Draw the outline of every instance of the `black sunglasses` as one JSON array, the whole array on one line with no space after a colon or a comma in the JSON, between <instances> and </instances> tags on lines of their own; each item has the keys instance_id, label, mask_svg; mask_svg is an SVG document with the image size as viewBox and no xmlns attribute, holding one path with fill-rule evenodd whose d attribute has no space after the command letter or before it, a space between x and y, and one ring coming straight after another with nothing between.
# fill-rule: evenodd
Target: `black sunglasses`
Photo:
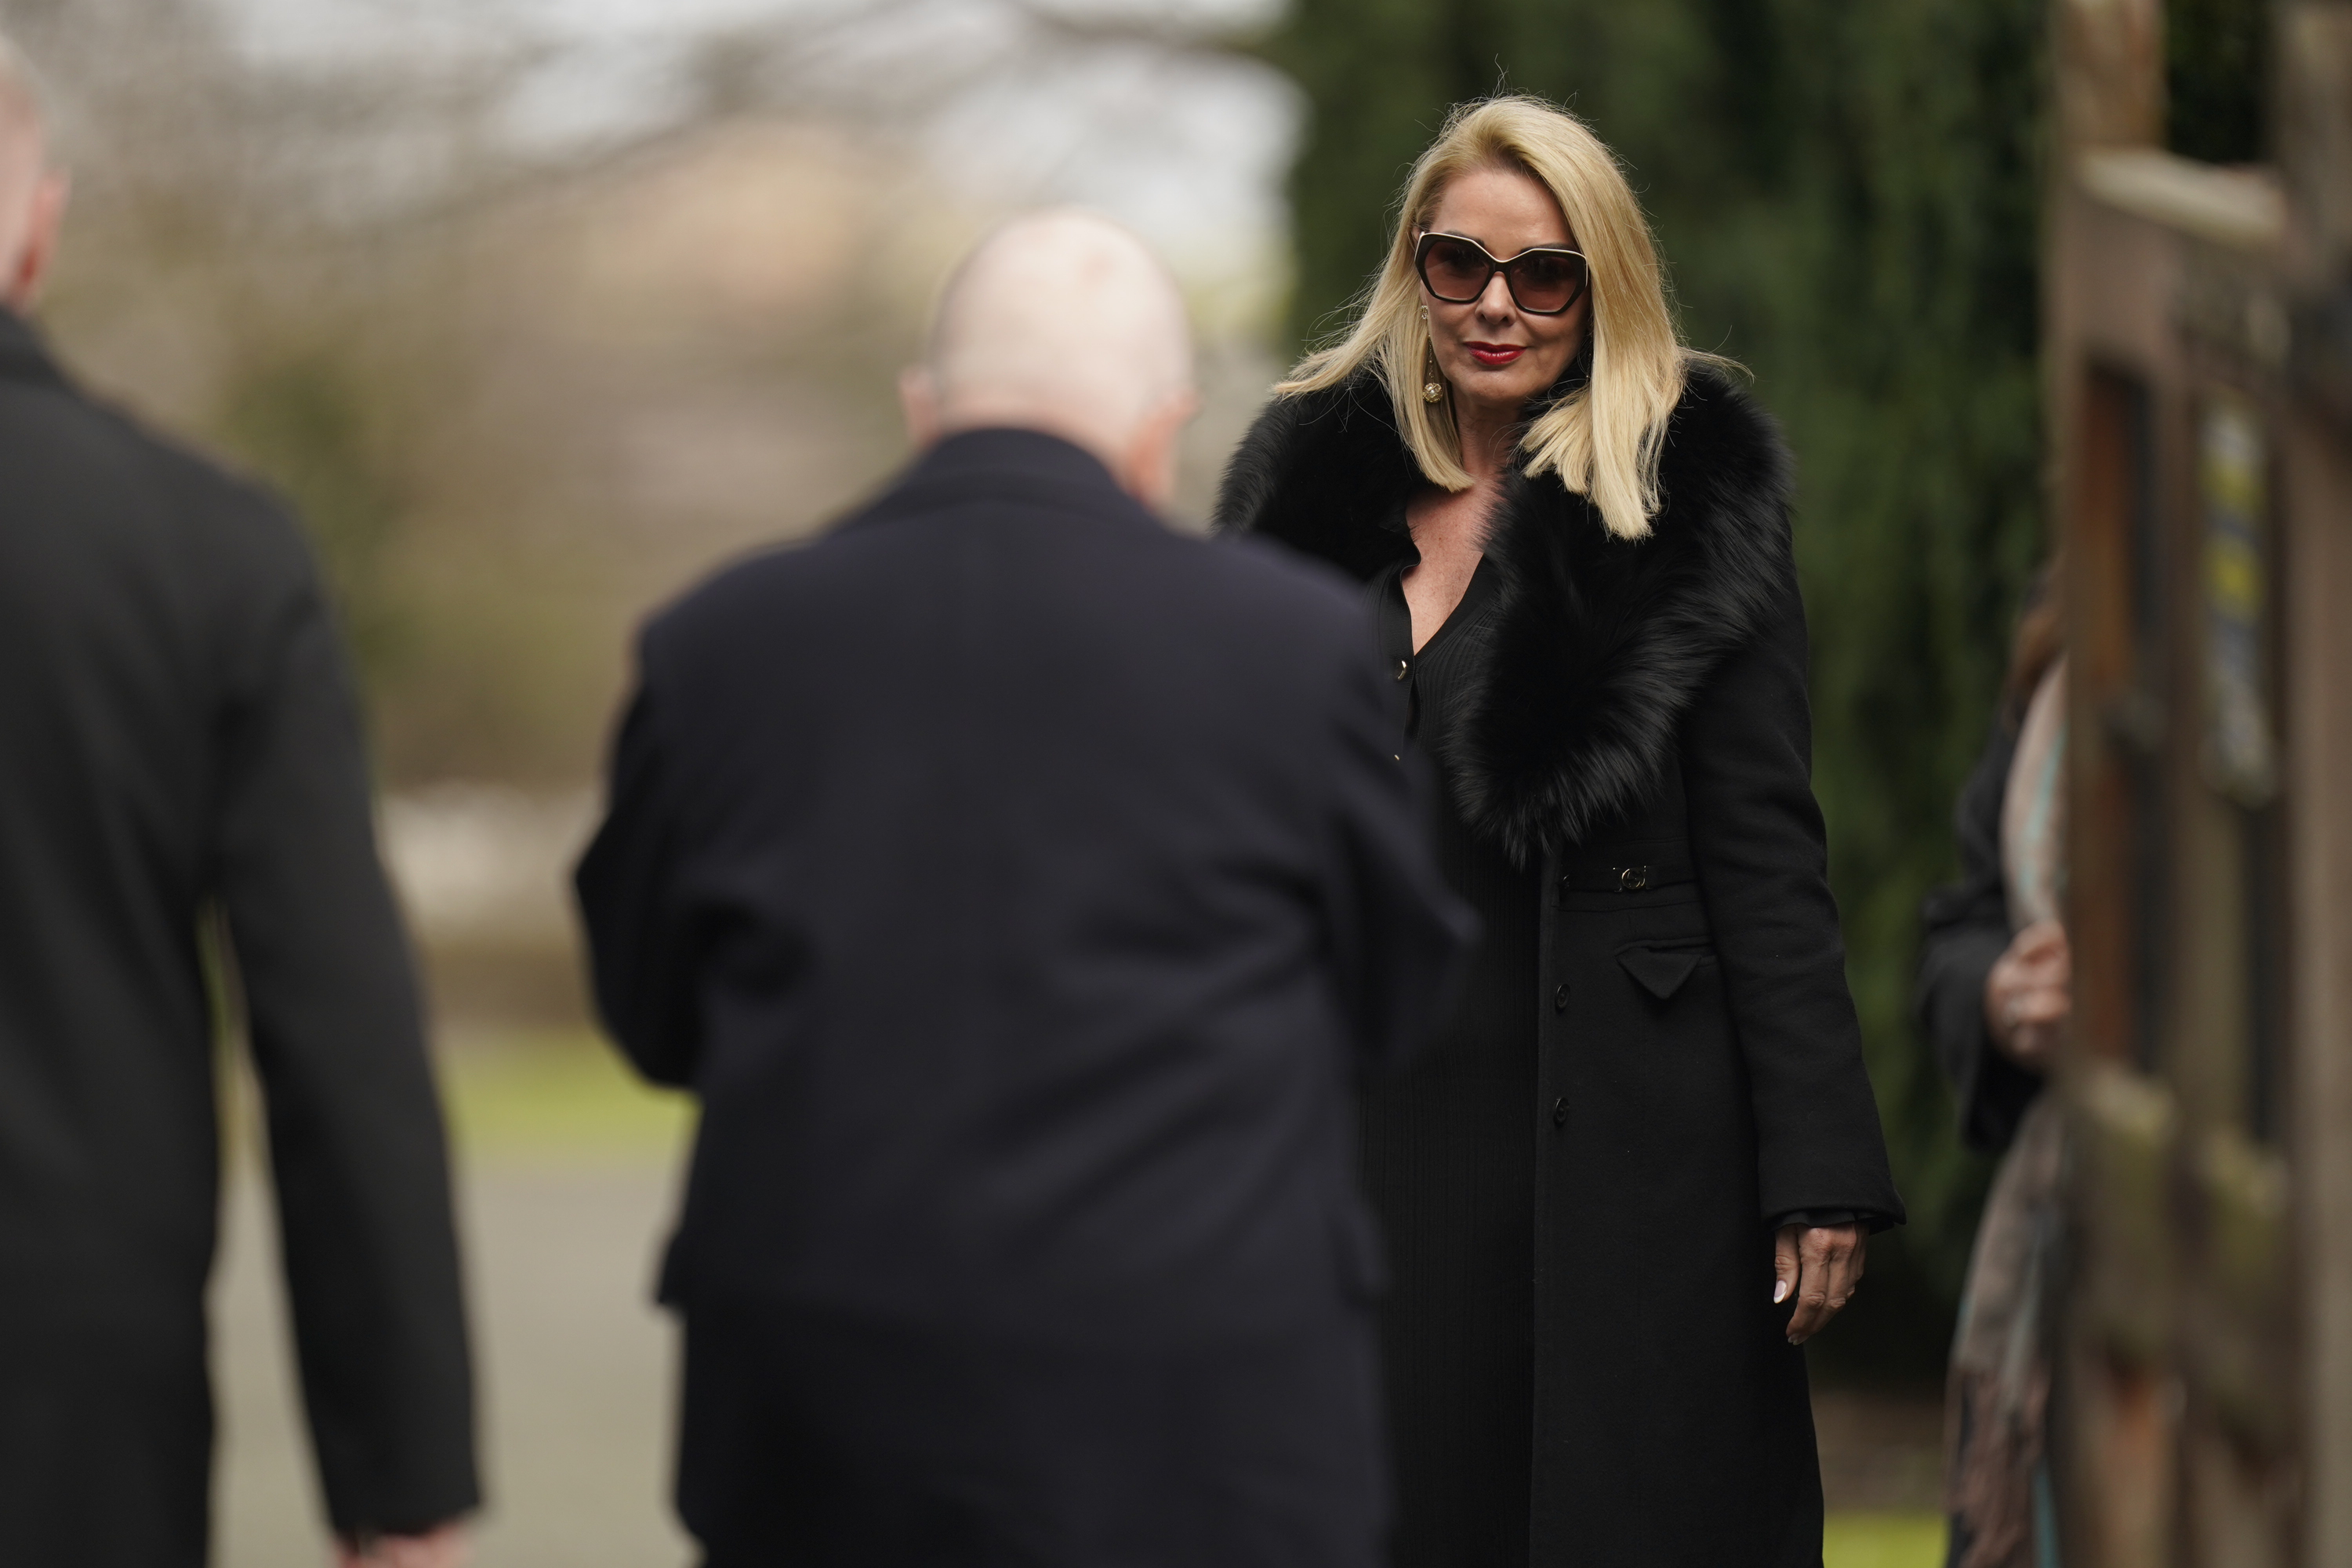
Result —
<instances>
[{"instance_id":1,"label":"black sunglasses","mask_svg":"<svg viewBox=\"0 0 2352 1568\"><path fill-rule=\"evenodd\" d=\"M1511 297L1521 310L1530 314L1551 315L1567 311L1583 296L1590 283L1590 267L1581 252L1563 247L1531 247L1505 261L1496 259L1474 239L1448 234L1424 231L1417 241L1413 265L1432 296L1449 304L1471 303L1482 297L1495 273L1501 271Z\"/></svg>"}]
</instances>

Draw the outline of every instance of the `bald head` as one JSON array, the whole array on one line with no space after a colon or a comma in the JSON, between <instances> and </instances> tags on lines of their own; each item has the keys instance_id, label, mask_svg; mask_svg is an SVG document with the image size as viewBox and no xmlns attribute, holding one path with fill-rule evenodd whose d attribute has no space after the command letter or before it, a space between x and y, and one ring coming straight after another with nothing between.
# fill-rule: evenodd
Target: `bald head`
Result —
<instances>
[{"instance_id":1,"label":"bald head","mask_svg":"<svg viewBox=\"0 0 2352 1568\"><path fill-rule=\"evenodd\" d=\"M51 166L46 117L37 78L20 52L4 37L0 37L0 303L21 313L31 306L46 274L65 202L65 181Z\"/></svg>"},{"instance_id":2,"label":"bald head","mask_svg":"<svg viewBox=\"0 0 2352 1568\"><path fill-rule=\"evenodd\" d=\"M908 415L919 440L982 426L1039 429L1072 441L1102 458L1122 483L1152 504L1163 504L1172 479L1173 439L1192 409L1190 332L1183 303L1171 277L1141 241L1117 225L1083 213L1054 210L1016 219L993 231L959 268L940 301L925 363L908 377Z\"/></svg>"}]
</instances>

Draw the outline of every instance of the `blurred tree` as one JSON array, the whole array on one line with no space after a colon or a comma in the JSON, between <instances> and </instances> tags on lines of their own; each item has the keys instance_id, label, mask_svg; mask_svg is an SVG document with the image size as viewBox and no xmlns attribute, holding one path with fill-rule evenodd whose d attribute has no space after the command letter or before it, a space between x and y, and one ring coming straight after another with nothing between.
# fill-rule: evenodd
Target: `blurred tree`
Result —
<instances>
[{"instance_id":1,"label":"blurred tree","mask_svg":"<svg viewBox=\"0 0 2352 1568\"><path fill-rule=\"evenodd\" d=\"M406 608L383 568L410 502L393 424L414 398L415 362L434 353L416 330L425 311L399 309L386 282L401 266L391 221L506 173L486 159L462 164L425 154L463 139L497 79L493 68L450 69L428 83L414 69L379 68L319 83L259 71L239 52L223 9L194 0L0 0L0 27L35 60L49 91L57 154L76 178L64 262L42 314L76 369L152 420L191 433L277 487L314 537L368 697L379 698L392 675Z\"/></svg>"},{"instance_id":2,"label":"blurred tree","mask_svg":"<svg viewBox=\"0 0 2352 1568\"><path fill-rule=\"evenodd\" d=\"M1304 85L1314 114L1292 181L1299 268L1293 328L1302 341L1320 335L1375 265L1403 172L1453 101L1499 89L1534 91L1574 107L1623 155L1660 233L1690 339L1751 366L1761 400L1782 419L1800 462L1798 546L1813 624L1817 786L1831 821L1832 862L1873 1071L1912 1225L1874 1257L1873 1286L1823 1352L1891 1372L1939 1368L1985 1173L1958 1144L1949 1100L1914 1037L1907 1006L1920 896L1952 869L1951 803L1986 734L2016 597L2041 553L2036 315L2044 5L2041 0L1918 0L1903 6L1855 6L1827 0L1660 0L1634 7L1597 0L1302 0L1267 50Z\"/></svg>"},{"instance_id":3,"label":"blurred tree","mask_svg":"<svg viewBox=\"0 0 2352 1568\"><path fill-rule=\"evenodd\" d=\"M385 582L383 560L403 510L399 478L373 426L384 416L383 392L352 353L312 344L256 365L231 382L217 432L231 454L276 482L315 538L325 574L361 668L380 681L394 659L403 626L403 605Z\"/></svg>"}]
</instances>

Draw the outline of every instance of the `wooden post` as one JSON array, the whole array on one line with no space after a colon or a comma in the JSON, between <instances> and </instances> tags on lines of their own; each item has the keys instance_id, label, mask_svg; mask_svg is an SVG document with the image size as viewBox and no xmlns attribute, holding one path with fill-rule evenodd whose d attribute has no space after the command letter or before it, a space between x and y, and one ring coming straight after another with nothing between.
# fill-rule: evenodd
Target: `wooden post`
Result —
<instances>
[{"instance_id":1,"label":"wooden post","mask_svg":"<svg viewBox=\"0 0 2352 1568\"><path fill-rule=\"evenodd\" d=\"M2197 164L2162 151L2162 16L2154 0L2058 0L2053 12L2058 126L2048 212L2045 327L2053 519L2067 559L2071 928L2077 964L2075 1029L2058 1078L2071 1139L2071 1238L2052 1454L2068 1568L2327 1568L2352 1563L2352 3L2292 0L2278 10L2278 171Z\"/></svg>"},{"instance_id":2,"label":"wooden post","mask_svg":"<svg viewBox=\"0 0 2352 1568\"><path fill-rule=\"evenodd\" d=\"M2301 1282L2305 1564L2352 1563L2352 5L2289 5L2280 12L2277 135L2291 213L2282 273L2294 318L2290 405L2282 432L2281 515L2290 561L2287 755L2295 984L2292 1002L2296 1235Z\"/></svg>"}]
</instances>

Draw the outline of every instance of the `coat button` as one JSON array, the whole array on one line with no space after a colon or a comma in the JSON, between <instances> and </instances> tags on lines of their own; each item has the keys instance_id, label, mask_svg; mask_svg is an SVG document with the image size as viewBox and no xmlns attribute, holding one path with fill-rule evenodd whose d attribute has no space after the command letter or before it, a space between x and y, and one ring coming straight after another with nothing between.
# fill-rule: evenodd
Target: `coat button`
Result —
<instances>
[{"instance_id":1,"label":"coat button","mask_svg":"<svg viewBox=\"0 0 2352 1568\"><path fill-rule=\"evenodd\" d=\"M1394 675L1394 679L1399 681L1405 679L1410 672L1410 662L1402 658L1397 660Z\"/></svg>"},{"instance_id":2,"label":"coat button","mask_svg":"<svg viewBox=\"0 0 2352 1568\"><path fill-rule=\"evenodd\" d=\"M1555 1012L1564 1012L1570 1004L1570 987L1566 984L1562 984L1557 987L1552 1000Z\"/></svg>"},{"instance_id":3,"label":"coat button","mask_svg":"<svg viewBox=\"0 0 2352 1568\"><path fill-rule=\"evenodd\" d=\"M1556 1100L1552 1108L1551 1115L1552 1122L1556 1128L1564 1128L1569 1119L1570 1111L1569 1102L1564 1096Z\"/></svg>"}]
</instances>

